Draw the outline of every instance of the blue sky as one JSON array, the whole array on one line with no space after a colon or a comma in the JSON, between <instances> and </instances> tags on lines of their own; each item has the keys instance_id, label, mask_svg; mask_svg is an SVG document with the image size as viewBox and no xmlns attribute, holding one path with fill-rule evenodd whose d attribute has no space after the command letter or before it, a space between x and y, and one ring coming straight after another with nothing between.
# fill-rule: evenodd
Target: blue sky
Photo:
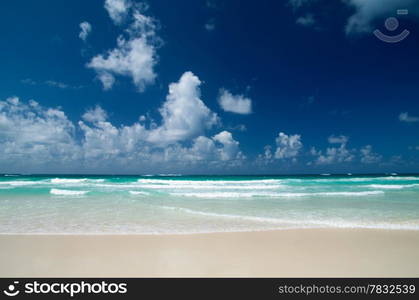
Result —
<instances>
[{"instance_id":1,"label":"blue sky","mask_svg":"<svg viewBox=\"0 0 419 300\"><path fill-rule=\"evenodd\" d=\"M16 1L1 2L0 40L0 172L52 173L218 173L223 174L270 173L395 172L417 172L419 167L418 36L419 5L412 0L360 0L338 1L310 0L273 1L159 0L145 2L132 0L58 1ZM375 28L390 36L407 29L411 34L400 43L385 43L372 35ZM393 32L386 29L383 22L390 17L397 17L400 26ZM397 15L397 9L409 9L409 15Z\"/></svg>"}]
</instances>

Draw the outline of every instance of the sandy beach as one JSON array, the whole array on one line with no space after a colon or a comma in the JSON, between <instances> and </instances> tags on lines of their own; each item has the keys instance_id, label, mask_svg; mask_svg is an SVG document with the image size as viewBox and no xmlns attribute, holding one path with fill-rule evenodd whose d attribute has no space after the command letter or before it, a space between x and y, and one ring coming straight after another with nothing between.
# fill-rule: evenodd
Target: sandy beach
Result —
<instances>
[{"instance_id":1,"label":"sandy beach","mask_svg":"<svg viewBox=\"0 0 419 300\"><path fill-rule=\"evenodd\" d=\"M192 277L390 277L419 277L419 231L408 231L325 229L300 229L275 231L174 235L0 235L0 276L5 277Z\"/></svg>"}]
</instances>

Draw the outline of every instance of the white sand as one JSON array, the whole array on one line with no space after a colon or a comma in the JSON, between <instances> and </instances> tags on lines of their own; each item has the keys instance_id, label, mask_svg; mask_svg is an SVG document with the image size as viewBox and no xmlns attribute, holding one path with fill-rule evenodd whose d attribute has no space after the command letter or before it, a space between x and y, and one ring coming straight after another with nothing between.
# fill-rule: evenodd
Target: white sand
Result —
<instances>
[{"instance_id":1,"label":"white sand","mask_svg":"<svg viewBox=\"0 0 419 300\"><path fill-rule=\"evenodd\" d=\"M236 277L390 277L419 277L419 231L358 230L330 229L304 229L261 232L223 233L184 235L125 235L114 236L62 235L0 235L0 277L7 277L133 277L186 277Z\"/></svg>"}]
</instances>

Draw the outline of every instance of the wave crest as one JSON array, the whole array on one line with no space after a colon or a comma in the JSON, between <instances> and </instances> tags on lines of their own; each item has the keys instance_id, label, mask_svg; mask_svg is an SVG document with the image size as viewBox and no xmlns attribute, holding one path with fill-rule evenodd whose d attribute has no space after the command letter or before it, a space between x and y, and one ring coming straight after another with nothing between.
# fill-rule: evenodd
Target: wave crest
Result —
<instances>
[{"instance_id":1,"label":"wave crest","mask_svg":"<svg viewBox=\"0 0 419 300\"><path fill-rule=\"evenodd\" d=\"M88 193L88 191L83 191L69 190L55 189L51 189L50 192L50 194L57 195L77 196L84 195Z\"/></svg>"}]
</instances>

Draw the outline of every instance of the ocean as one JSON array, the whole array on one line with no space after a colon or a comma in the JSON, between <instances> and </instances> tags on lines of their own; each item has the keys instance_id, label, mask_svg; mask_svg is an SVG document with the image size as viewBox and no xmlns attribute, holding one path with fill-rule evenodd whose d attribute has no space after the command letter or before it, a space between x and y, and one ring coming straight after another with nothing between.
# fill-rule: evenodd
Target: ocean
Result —
<instances>
[{"instance_id":1,"label":"ocean","mask_svg":"<svg viewBox=\"0 0 419 300\"><path fill-rule=\"evenodd\" d=\"M325 175L314 176L183 176L171 175L149 176L70 176L0 175L0 234L184 234L193 233L277 230L295 228L371 228L382 229L419 230L419 175Z\"/></svg>"}]
</instances>

